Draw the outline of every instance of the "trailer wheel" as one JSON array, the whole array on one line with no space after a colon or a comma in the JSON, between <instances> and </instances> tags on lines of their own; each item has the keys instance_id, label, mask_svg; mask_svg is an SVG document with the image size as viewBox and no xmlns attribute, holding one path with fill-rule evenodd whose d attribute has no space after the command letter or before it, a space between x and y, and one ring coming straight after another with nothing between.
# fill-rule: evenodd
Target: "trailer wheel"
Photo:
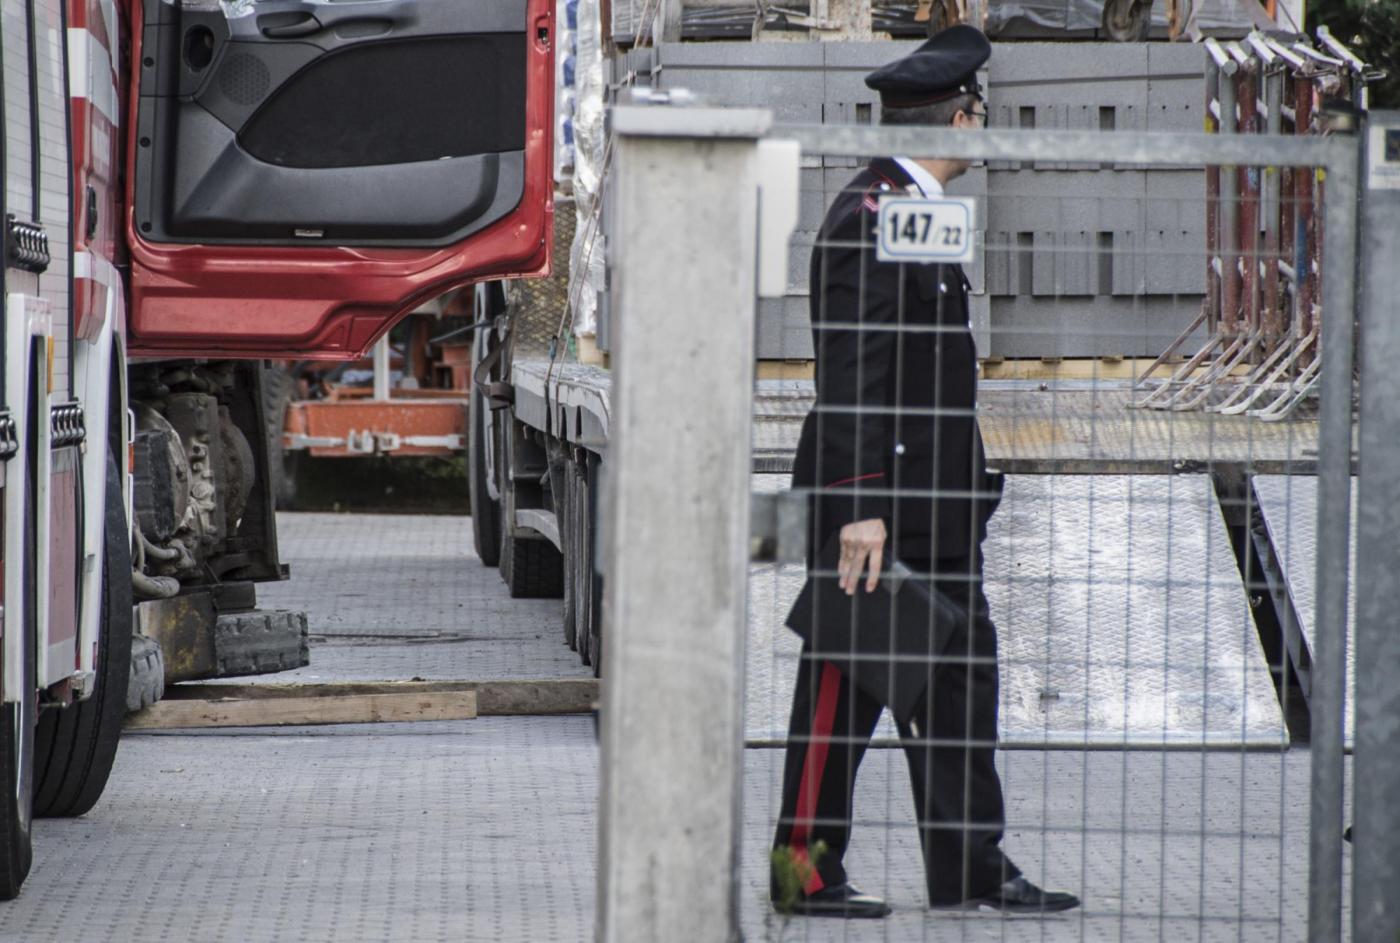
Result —
<instances>
[{"instance_id":1,"label":"trailer wheel","mask_svg":"<svg viewBox=\"0 0 1400 943\"><path fill-rule=\"evenodd\" d=\"M483 565L493 567L500 564L502 538L499 503L490 497L487 479L488 472L486 450L489 433L493 426L480 389L472 382L469 397L468 481L471 518L475 550Z\"/></svg>"},{"instance_id":2,"label":"trailer wheel","mask_svg":"<svg viewBox=\"0 0 1400 943\"><path fill-rule=\"evenodd\" d=\"M596 459L591 458L581 467L577 497L578 511L577 515L578 531L575 540L577 550L573 581L575 595L576 645L582 663L592 667L595 677L600 676L602 664L602 642L601 638L603 585L595 564L597 549L597 507L598 503Z\"/></svg>"},{"instance_id":3,"label":"trailer wheel","mask_svg":"<svg viewBox=\"0 0 1400 943\"><path fill-rule=\"evenodd\" d=\"M24 540L26 565L20 627L23 670L19 702L4 704L0 711L0 804L0 900L11 900L17 896L32 864L32 839L34 744L38 706L36 686L36 660L35 643L37 607L34 561L37 547L34 517L35 485L32 472L25 485ZM33 428L36 409L31 403L29 441L36 441Z\"/></svg>"},{"instance_id":4,"label":"trailer wheel","mask_svg":"<svg viewBox=\"0 0 1400 943\"><path fill-rule=\"evenodd\" d=\"M559 479L562 487L554 491L556 498L554 504L562 544L564 549L562 565L563 581L562 593L563 597L562 616L563 641L571 649L575 649L577 644L576 628L578 617L575 586L577 581L576 564L579 551L578 509L578 493L576 465L571 459L563 462L563 472Z\"/></svg>"},{"instance_id":5,"label":"trailer wheel","mask_svg":"<svg viewBox=\"0 0 1400 943\"><path fill-rule=\"evenodd\" d=\"M574 618L564 629L568 646L576 652L584 665L588 665L588 548L589 544L588 521L588 467L572 461L568 465L568 482L570 486L570 515L568 521L573 532L573 555L565 561L568 566L568 595L573 602Z\"/></svg>"},{"instance_id":6,"label":"trailer wheel","mask_svg":"<svg viewBox=\"0 0 1400 943\"><path fill-rule=\"evenodd\" d=\"M107 461L101 614L102 623L97 654L95 689L90 698L60 710L49 710L40 715L36 737L36 784L34 806L36 815L50 817L80 816L90 810L104 791L116 754L122 721L125 714L132 645L132 610L130 540L120 482L115 462L110 455Z\"/></svg>"},{"instance_id":7,"label":"trailer wheel","mask_svg":"<svg viewBox=\"0 0 1400 943\"><path fill-rule=\"evenodd\" d=\"M563 591L563 557L553 544L544 539L515 538L503 527L500 564L502 574L512 598L561 598Z\"/></svg>"},{"instance_id":8,"label":"trailer wheel","mask_svg":"<svg viewBox=\"0 0 1400 943\"><path fill-rule=\"evenodd\" d=\"M589 639L589 655L594 677L601 677L603 664L602 651L603 605L604 581L596 565L598 506L599 500L597 459L590 457L586 467L585 479L587 488L584 510L585 528L583 542L587 549L585 556L586 566L582 574L582 582L586 590L588 610L587 627Z\"/></svg>"}]
</instances>

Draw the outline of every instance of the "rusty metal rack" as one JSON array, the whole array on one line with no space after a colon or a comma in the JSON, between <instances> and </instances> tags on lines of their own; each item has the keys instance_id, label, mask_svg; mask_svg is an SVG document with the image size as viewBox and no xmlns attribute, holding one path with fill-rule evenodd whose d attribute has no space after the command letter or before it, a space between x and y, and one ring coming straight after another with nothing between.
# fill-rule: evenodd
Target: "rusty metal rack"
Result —
<instances>
[{"instance_id":1,"label":"rusty metal rack","mask_svg":"<svg viewBox=\"0 0 1400 943\"><path fill-rule=\"evenodd\" d=\"M1138 379L1136 407L1177 411L1204 410L1227 415L1247 414L1269 422L1287 419L1317 391L1320 373L1322 255L1325 248L1320 219L1327 183L1321 170L1257 164L1206 168L1207 218L1206 296L1199 316ZM1318 30L1318 46L1302 41L1288 43L1256 32L1236 43L1207 40L1206 131L1217 134L1325 135L1335 130L1349 130L1366 105L1366 82L1374 76L1367 66L1323 27ZM1176 362L1204 327L1209 339L1182 362Z\"/></svg>"}]
</instances>

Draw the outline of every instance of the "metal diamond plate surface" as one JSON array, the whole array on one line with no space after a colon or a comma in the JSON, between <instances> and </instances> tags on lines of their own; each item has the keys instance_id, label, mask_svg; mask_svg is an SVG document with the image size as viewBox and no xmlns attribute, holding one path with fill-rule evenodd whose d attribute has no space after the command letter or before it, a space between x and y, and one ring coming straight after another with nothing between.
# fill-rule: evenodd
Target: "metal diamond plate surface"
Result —
<instances>
[{"instance_id":1,"label":"metal diamond plate surface","mask_svg":"<svg viewBox=\"0 0 1400 943\"><path fill-rule=\"evenodd\" d=\"M1298 618L1299 628L1310 652L1315 650L1318 623L1315 617L1317 493L1317 478L1290 476L1256 476L1254 486L1264 520ZM1355 653L1351 641L1354 631L1355 579L1348 582L1345 723L1345 744L1351 747L1354 729ZM1356 521L1353 513L1352 520L1349 571L1354 574L1356 566ZM1356 482L1353 478L1351 499L1353 510L1356 506Z\"/></svg>"},{"instance_id":2,"label":"metal diamond plate surface","mask_svg":"<svg viewBox=\"0 0 1400 943\"><path fill-rule=\"evenodd\" d=\"M1288 745L1287 734L1226 531L1207 478L1196 476L1011 476L986 542L986 591L999 632L1001 675L1000 733L1005 746L1104 747L1241 747L1279 749ZM803 581L802 567L755 566L751 572L747 737L773 743L784 738L800 643L782 623ZM783 476L756 476L762 491L786 486ZM896 736L886 716L876 737Z\"/></svg>"},{"instance_id":3,"label":"metal diamond plate surface","mask_svg":"<svg viewBox=\"0 0 1400 943\"><path fill-rule=\"evenodd\" d=\"M575 204L570 200L556 200L554 212L554 233L551 274L544 278L515 279L505 282L507 300L514 316L514 342L516 357L547 354L550 339L559 332L561 315L568 306L570 252L576 227Z\"/></svg>"}]
</instances>

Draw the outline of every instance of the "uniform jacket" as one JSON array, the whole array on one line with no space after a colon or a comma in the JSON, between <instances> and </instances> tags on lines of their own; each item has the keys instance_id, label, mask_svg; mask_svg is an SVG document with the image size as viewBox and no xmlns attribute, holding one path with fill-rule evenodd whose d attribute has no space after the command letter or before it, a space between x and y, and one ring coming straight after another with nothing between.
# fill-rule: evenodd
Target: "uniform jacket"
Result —
<instances>
[{"instance_id":1,"label":"uniform jacket","mask_svg":"<svg viewBox=\"0 0 1400 943\"><path fill-rule=\"evenodd\" d=\"M793 487L813 490L812 547L847 523L876 517L884 519L898 555L913 560L967 557L982 538L1001 491L1001 475L987 473L976 411L977 355L969 321L967 278L958 264L878 263L874 244L879 195L905 192L914 181L894 160L878 159L858 174L835 200L820 229L810 265L810 310L816 359L816 405L804 422L794 468Z\"/></svg>"}]
</instances>

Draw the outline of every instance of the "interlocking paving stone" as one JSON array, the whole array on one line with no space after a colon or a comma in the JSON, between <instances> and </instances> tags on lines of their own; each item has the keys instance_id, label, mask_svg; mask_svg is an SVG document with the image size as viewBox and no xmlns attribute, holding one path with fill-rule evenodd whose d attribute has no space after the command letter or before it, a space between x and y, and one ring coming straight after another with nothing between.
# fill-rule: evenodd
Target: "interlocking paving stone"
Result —
<instances>
[{"instance_id":1,"label":"interlocking paving stone","mask_svg":"<svg viewBox=\"0 0 1400 943\"><path fill-rule=\"evenodd\" d=\"M497 569L484 567L472 551L471 520L463 516L297 513L278 514L281 557L292 567L289 581L258 585L260 607L307 610L312 644L310 666L274 675L235 679L239 683L423 678L477 680L590 676L590 671L562 641L560 600L511 599Z\"/></svg>"},{"instance_id":2,"label":"interlocking paving stone","mask_svg":"<svg viewBox=\"0 0 1400 943\"><path fill-rule=\"evenodd\" d=\"M35 869L18 900L0 906L0 940L156 941L210 943L590 940L593 934L598 753L590 718L482 718L466 722L133 735L124 741L108 793L87 817L37 823ZM793 919L787 925L767 907L767 850L776 813L782 752L746 750L741 921L749 940L1204 940L1302 940L1306 923L1307 754L1012 751L999 757L1008 801L1007 850L1031 877L1084 895L1085 910L1042 921L927 912L904 759L896 749L869 752L857 785L855 833L847 861L852 880L891 899L895 915L875 924ZM702 842L677 853L703 854Z\"/></svg>"},{"instance_id":3,"label":"interlocking paving stone","mask_svg":"<svg viewBox=\"0 0 1400 943\"><path fill-rule=\"evenodd\" d=\"M0 943L47 940L221 943L591 940L594 920L598 750L591 717L486 717L462 722L136 734L124 739L107 793L88 816L36 823L34 870L19 900L0 906ZM1085 896L1085 910L1046 920L951 916L927 912L907 775L900 750L867 753L855 796L857 825L847 861L853 881L890 899L896 913L879 923L781 919L766 903L768 851L778 804L782 750L746 750L740 918L748 940L1173 940L1293 941L1306 933L1308 756L1297 748L1286 753L1009 751L999 757L1007 798L1007 850L1032 877ZM509 601L497 574L473 561L467 519L284 514L284 545L295 579L261 591L264 605L307 609L319 638L310 668L265 679L451 677L544 677L587 673L557 640L557 601ZM782 691L756 691L751 659L749 716L768 725L788 709ZM769 620L767 637L751 633L750 650L772 660L778 634ZM756 582L754 606L776 610ZM701 842L677 853L704 855Z\"/></svg>"}]
</instances>

